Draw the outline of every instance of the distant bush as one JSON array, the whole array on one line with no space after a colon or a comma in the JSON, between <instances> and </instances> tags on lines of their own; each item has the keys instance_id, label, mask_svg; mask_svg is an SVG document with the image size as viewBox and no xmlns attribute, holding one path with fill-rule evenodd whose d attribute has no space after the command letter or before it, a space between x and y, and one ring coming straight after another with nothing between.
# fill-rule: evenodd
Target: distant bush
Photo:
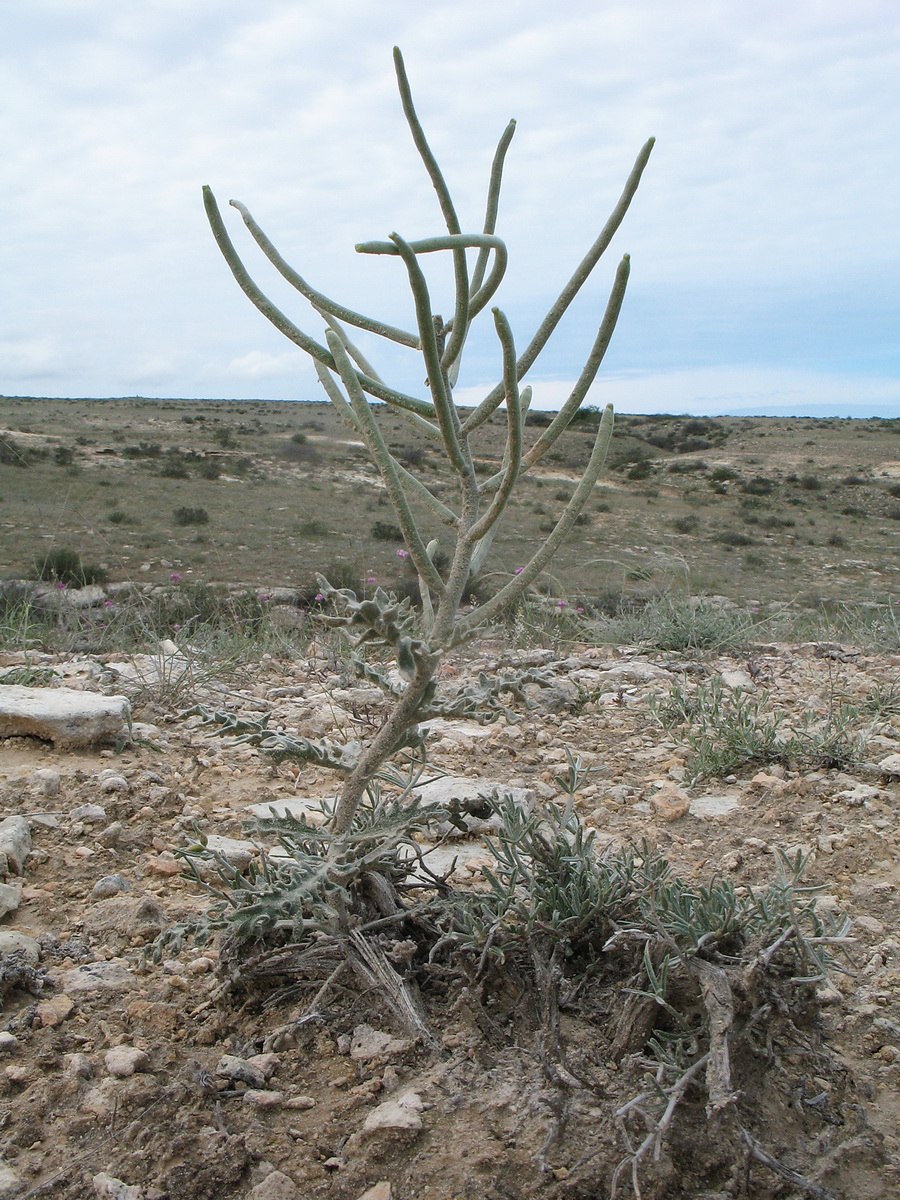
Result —
<instances>
[{"instance_id":1,"label":"distant bush","mask_svg":"<svg viewBox=\"0 0 900 1200\"><path fill-rule=\"evenodd\" d=\"M692 514L673 519L672 526L675 531L682 534L690 534L695 532L699 527L700 523L698 518Z\"/></svg>"},{"instance_id":2,"label":"distant bush","mask_svg":"<svg viewBox=\"0 0 900 1200\"><path fill-rule=\"evenodd\" d=\"M401 463L408 468L419 468L424 465L426 458L426 452L425 448L419 446L405 445L397 449L396 456Z\"/></svg>"},{"instance_id":3,"label":"distant bush","mask_svg":"<svg viewBox=\"0 0 900 1200\"><path fill-rule=\"evenodd\" d=\"M173 513L173 518L176 525L184 527L192 525L204 525L209 523L209 515L206 509L202 507L196 507L182 506L175 509Z\"/></svg>"},{"instance_id":4,"label":"distant bush","mask_svg":"<svg viewBox=\"0 0 900 1200\"><path fill-rule=\"evenodd\" d=\"M201 465L199 473L202 478L206 480L213 481L219 478L222 473L222 464L215 459L208 459Z\"/></svg>"},{"instance_id":5,"label":"distant bush","mask_svg":"<svg viewBox=\"0 0 900 1200\"><path fill-rule=\"evenodd\" d=\"M868 481L856 474L852 474L845 477L841 480L841 483L846 486L856 486L863 485ZM900 495L900 486L896 494Z\"/></svg>"},{"instance_id":6,"label":"distant bush","mask_svg":"<svg viewBox=\"0 0 900 1200\"><path fill-rule=\"evenodd\" d=\"M668 465L667 470L671 473L683 474L698 471L704 471L708 469L708 464L702 460L690 460L685 462L674 462Z\"/></svg>"},{"instance_id":7,"label":"distant bush","mask_svg":"<svg viewBox=\"0 0 900 1200\"><path fill-rule=\"evenodd\" d=\"M755 544L752 538L739 531L725 530L718 534L716 540L723 545L734 548L751 546Z\"/></svg>"},{"instance_id":8,"label":"distant bush","mask_svg":"<svg viewBox=\"0 0 900 1200\"><path fill-rule=\"evenodd\" d=\"M176 449L170 449L166 454L160 469L160 475L165 478L182 479L188 478L187 459L183 453Z\"/></svg>"},{"instance_id":9,"label":"distant bush","mask_svg":"<svg viewBox=\"0 0 900 1200\"><path fill-rule=\"evenodd\" d=\"M24 468L30 466L30 456L27 450L10 439L0 438L0 465L6 465Z\"/></svg>"},{"instance_id":10,"label":"distant bush","mask_svg":"<svg viewBox=\"0 0 900 1200\"><path fill-rule=\"evenodd\" d=\"M894 497L900 498L900 483L889 485L886 490L889 494Z\"/></svg>"},{"instance_id":11,"label":"distant bush","mask_svg":"<svg viewBox=\"0 0 900 1200\"><path fill-rule=\"evenodd\" d=\"M726 465L720 465L711 472L709 478L711 482L726 482L736 479L740 476L736 470Z\"/></svg>"},{"instance_id":12,"label":"distant bush","mask_svg":"<svg viewBox=\"0 0 900 1200\"><path fill-rule=\"evenodd\" d=\"M60 445L55 448L53 455L53 461L55 465L65 467L73 465L75 457L74 449L70 447Z\"/></svg>"},{"instance_id":13,"label":"distant bush","mask_svg":"<svg viewBox=\"0 0 900 1200\"><path fill-rule=\"evenodd\" d=\"M529 411L526 416L525 421L526 426L530 426L545 427L550 425L553 419L554 414L538 411Z\"/></svg>"},{"instance_id":14,"label":"distant bush","mask_svg":"<svg viewBox=\"0 0 900 1200\"><path fill-rule=\"evenodd\" d=\"M626 472L626 478L633 480L642 480L650 477L653 473L653 469L648 459L642 459L632 464Z\"/></svg>"},{"instance_id":15,"label":"distant bush","mask_svg":"<svg viewBox=\"0 0 900 1200\"><path fill-rule=\"evenodd\" d=\"M748 480L743 481L740 486L742 491L750 495L770 495L774 490L774 482L765 477L757 475Z\"/></svg>"},{"instance_id":16,"label":"distant bush","mask_svg":"<svg viewBox=\"0 0 900 1200\"><path fill-rule=\"evenodd\" d=\"M810 491L820 490L823 485L816 475L808 474L801 477L799 481L800 486L805 490Z\"/></svg>"},{"instance_id":17,"label":"distant bush","mask_svg":"<svg viewBox=\"0 0 900 1200\"><path fill-rule=\"evenodd\" d=\"M44 581L79 587L105 582L106 572L98 566L82 564L80 554L71 548L58 547L50 550L43 556L35 560L34 567L38 578Z\"/></svg>"},{"instance_id":18,"label":"distant bush","mask_svg":"<svg viewBox=\"0 0 900 1200\"><path fill-rule=\"evenodd\" d=\"M139 522L123 510L114 510L108 514L108 520L110 524L117 525L137 525Z\"/></svg>"},{"instance_id":19,"label":"distant bush","mask_svg":"<svg viewBox=\"0 0 900 1200\"><path fill-rule=\"evenodd\" d=\"M279 452L280 456L289 462L296 463L304 463L312 465L321 461L321 456L314 446L305 440L305 434L294 435L290 441L282 445ZM296 441L297 436L302 437L304 441Z\"/></svg>"},{"instance_id":20,"label":"distant bush","mask_svg":"<svg viewBox=\"0 0 900 1200\"><path fill-rule=\"evenodd\" d=\"M391 542L403 542L403 533L398 526L388 523L380 521L376 521L371 528L370 533L375 540Z\"/></svg>"},{"instance_id":21,"label":"distant bush","mask_svg":"<svg viewBox=\"0 0 900 1200\"><path fill-rule=\"evenodd\" d=\"M161 444L142 441L137 445L131 445L123 447L122 453L124 457L131 459L148 458L154 458L159 457L162 453L162 449Z\"/></svg>"}]
</instances>

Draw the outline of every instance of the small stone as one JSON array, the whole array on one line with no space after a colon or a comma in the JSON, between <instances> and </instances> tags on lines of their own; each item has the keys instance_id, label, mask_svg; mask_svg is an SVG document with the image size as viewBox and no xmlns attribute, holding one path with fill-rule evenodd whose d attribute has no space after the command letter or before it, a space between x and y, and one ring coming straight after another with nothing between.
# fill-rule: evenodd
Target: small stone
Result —
<instances>
[{"instance_id":1,"label":"small stone","mask_svg":"<svg viewBox=\"0 0 900 1200\"><path fill-rule=\"evenodd\" d=\"M756 687L752 678L746 671L738 669L726 670L722 672L720 678L725 685L732 690L742 690L750 692L756 692Z\"/></svg>"},{"instance_id":2,"label":"small stone","mask_svg":"<svg viewBox=\"0 0 900 1200\"><path fill-rule=\"evenodd\" d=\"M91 891L91 896L95 899L107 899L122 892L131 891L131 883L117 872L103 877L96 882Z\"/></svg>"},{"instance_id":3,"label":"small stone","mask_svg":"<svg viewBox=\"0 0 900 1200\"><path fill-rule=\"evenodd\" d=\"M666 783L651 797L651 806L659 819L666 822L670 822L680 819L688 814L690 807L690 800L687 793L682 789L671 783Z\"/></svg>"},{"instance_id":4,"label":"small stone","mask_svg":"<svg viewBox=\"0 0 900 1200\"><path fill-rule=\"evenodd\" d=\"M90 803L86 803L71 810L69 815L72 820L80 821L91 824L106 820L106 811L99 805Z\"/></svg>"},{"instance_id":5,"label":"small stone","mask_svg":"<svg viewBox=\"0 0 900 1200\"><path fill-rule=\"evenodd\" d=\"M65 1056L66 1072L74 1079L86 1080L91 1078L94 1072L92 1064L86 1055L82 1052L76 1052Z\"/></svg>"},{"instance_id":6,"label":"small stone","mask_svg":"<svg viewBox=\"0 0 900 1200\"><path fill-rule=\"evenodd\" d=\"M7 1031L0 1031L0 1053L5 1055L14 1053L20 1048L20 1044L17 1038L11 1033Z\"/></svg>"},{"instance_id":7,"label":"small stone","mask_svg":"<svg viewBox=\"0 0 900 1200\"><path fill-rule=\"evenodd\" d=\"M280 1057L277 1053L267 1052L251 1056L246 1061L250 1066L262 1072L266 1080L270 1079L272 1075L276 1072L280 1062Z\"/></svg>"},{"instance_id":8,"label":"small stone","mask_svg":"<svg viewBox=\"0 0 900 1200\"><path fill-rule=\"evenodd\" d=\"M34 771L32 778L40 795L52 798L59 794L61 781L60 772L54 768L39 768Z\"/></svg>"},{"instance_id":9,"label":"small stone","mask_svg":"<svg viewBox=\"0 0 900 1200\"><path fill-rule=\"evenodd\" d=\"M861 915L853 918L853 927L862 929L871 934L877 936L884 934L885 930L884 924L876 918L866 915Z\"/></svg>"},{"instance_id":10,"label":"small stone","mask_svg":"<svg viewBox=\"0 0 900 1200\"><path fill-rule=\"evenodd\" d=\"M36 1007L36 1013L41 1022L41 1026L47 1028L53 1028L59 1025L71 1015L75 1007L75 1003L67 994L63 993L49 998L38 1003Z\"/></svg>"},{"instance_id":11,"label":"small stone","mask_svg":"<svg viewBox=\"0 0 900 1200\"><path fill-rule=\"evenodd\" d=\"M62 978L63 989L68 993L110 992L130 989L136 986L137 980L121 959L112 959L104 961L84 964L69 971Z\"/></svg>"},{"instance_id":12,"label":"small stone","mask_svg":"<svg viewBox=\"0 0 900 1200\"><path fill-rule=\"evenodd\" d=\"M181 874L183 869L181 863L173 857L162 856L158 857L148 855L145 861L148 870L156 874L170 877L176 875Z\"/></svg>"},{"instance_id":13,"label":"small stone","mask_svg":"<svg viewBox=\"0 0 900 1200\"><path fill-rule=\"evenodd\" d=\"M104 778L100 777L99 786L100 791L107 794L118 793L124 794L130 792L130 785L127 779L123 776L119 774L109 774Z\"/></svg>"},{"instance_id":14,"label":"small stone","mask_svg":"<svg viewBox=\"0 0 900 1200\"><path fill-rule=\"evenodd\" d=\"M14 1200L26 1185L19 1174L6 1164L0 1162L0 1200Z\"/></svg>"},{"instance_id":15,"label":"small stone","mask_svg":"<svg viewBox=\"0 0 900 1200\"><path fill-rule=\"evenodd\" d=\"M843 999L841 992L832 986L826 985L817 989L815 993L815 998L820 1005L825 1006L840 1003Z\"/></svg>"},{"instance_id":16,"label":"small stone","mask_svg":"<svg viewBox=\"0 0 900 1200\"><path fill-rule=\"evenodd\" d=\"M284 1107L289 1109L302 1110L310 1109L316 1106L317 1102L313 1097L302 1095L297 1095L289 1098L284 1102Z\"/></svg>"},{"instance_id":17,"label":"small stone","mask_svg":"<svg viewBox=\"0 0 900 1200\"><path fill-rule=\"evenodd\" d=\"M17 1087L26 1087L33 1083L37 1077L37 1070L33 1065L27 1064L6 1067L3 1072L3 1076L12 1084Z\"/></svg>"},{"instance_id":18,"label":"small stone","mask_svg":"<svg viewBox=\"0 0 900 1200\"><path fill-rule=\"evenodd\" d=\"M40 944L33 938L17 930L11 929L0 930L0 954L7 955L17 953L21 954L29 964L35 965L40 961L41 951Z\"/></svg>"},{"instance_id":19,"label":"small stone","mask_svg":"<svg viewBox=\"0 0 900 1200\"><path fill-rule=\"evenodd\" d=\"M8 914L17 910L21 903L22 895L22 884L19 880L12 884L0 883L0 919Z\"/></svg>"},{"instance_id":20,"label":"small stone","mask_svg":"<svg viewBox=\"0 0 900 1200\"><path fill-rule=\"evenodd\" d=\"M141 1188L135 1185L127 1185L123 1181L102 1172L92 1177L92 1182L95 1194L99 1200L145 1200L145 1195Z\"/></svg>"},{"instance_id":21,"label":"small stone","mask_svg":"<svg viewBox=\"0 0 900 1200\"><path fill-rule=\"evenodd\" d=\"M422 1129L422 1120L417 1110L406 1101L413 1094L408 1094L399 1100L389 1100L379 1105L367 1115L362 1131L366 1134L382 1132L402 1134L416 1134Z\"/></svg>"},{"instance_id":22,"label":"small stone","mask_svg":"<svg viewBox=\"0 0 900 1200\"><path fill-rule=\"evenodd\" d=\"M25 818L20 816L11 816L0 822L0 873L5 878L11 875L23 875L25 861L31 850L32 842L29 824Z\"/></svg>"},{"instance_id":23,"label":"small stone","mask_svg":"<svg viewBox=\"0 0 900 1200\"><path fill-rule=\"evenodd\" d=\"M215 965L214 960L206 956L202 956L188 962L186 968L188 973L195 975L205 974L214 969Z\"/></svg>"},{"instance_id":24,"label":"small stone","mask_svg":"<svg viewBox=\"0 0 900 1200\"><path fill-rule=\"evenodd\" d=\"M235 1083L245 1083L248 1087L263 1091L266 1080L264 1073L245 1059L231 1055L222 1055L218 1061L215 1072L217 1076L227 1079Z\"/></svg>"},{"instance_id":25,"label":"small stone","mask_svg":"<svg viewBox=\"0 0 900 1200\"><path fill-rule=\"evenodd\" d=\"M388 1181L379 1181L364 1192L359 1198L359 1200L392 1200L392 1184Z\"/></svg>"},{"instance_id":26,"label":"small stone","mask_svg":"<svg viewBox=\"0 0 900 1200\"><path fill-rule=\"evenodd\" d=\"M121 822L115 821L102 830L97 837L97 841L105 847L110 848L115 847L121 839L124 832L124 827Z\"/></svg>"},{"instance_id":27,"label":"small stone","mask_svg":"<svg viewBox=\"0 0 900 1200\"><path fill-rule=\"evenodd\" d=\"M270 1108L279 1107L284 1103L285 1097L284 1093L276 1090L248 1088L243 1094L243 1102L253 1107L260 1108Z\"/></svg>"},{"instance_id":28,"label":"small stone","mask_svg":"<svg viewBox=\"0 0 900 1200\"><path fill-rule=\"evenodd\" d=\"M900 777L900 753L896 753L888 756L878 762L878 770L882 775L890 777Z\"/></svg>"},{"instance_id":29,"label":"small stone","mask_svg":"<svg viewBox=\"0 0 900 1200\"><path fill-rule=\"evenodd\" d=\"M397 1038L390 1034L376 1030L368 1024L361 1024L353 1030L350 1046L350 1055L353 1060L361 1061L382 1056L386 1056L403 1052L409 1048L410 1044L409 1039Z\"/></svg>"},{"instance_id":30,"label":"small stone","mask_svg":"<svg viewBox=\"0 0 900 1200\"><path fill-rule=\"evenodd\" d=\"M296 1184L290 1178L281 1171L275 1170L268 1175L248 1193L247 1200L302 1200L302 1195Z\"/></svg>"},{"instance_id":31,"label":"small stone","mask_svg":"<svg viewBox=\"0 0 900 1200\"><path fill-rule=\"evenodd\" d=\"M125 1045L112 1048L104 1054L104 1064L107 1072L117 1078L126 1078L143 1071L149 1069L149 1058L145 1050Z\"/></svg>"}]
</instances>

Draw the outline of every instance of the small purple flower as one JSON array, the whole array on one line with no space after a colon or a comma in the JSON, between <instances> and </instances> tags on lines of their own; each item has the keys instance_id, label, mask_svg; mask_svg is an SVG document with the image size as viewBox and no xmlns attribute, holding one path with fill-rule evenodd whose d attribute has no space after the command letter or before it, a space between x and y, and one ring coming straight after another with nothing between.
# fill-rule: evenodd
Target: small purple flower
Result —
<instances>
[{"instance_id":1,"label":"small purple flower","mask_svg":"<svg viewBox=\"0 0 900 1200\"><path fill-rule=\"evenodd\" d=\"M108 599L104 601L104 607L112 607L114 602L112 600Z\"/></svg>"},{"instance_id":2,"label":"small purple flower","mask_svg":"<svg viewBox=\"0 0 900 1200\"><path fill-rule=\"evenodd\" d=\"M557 607L561 610L567 607L567 601L563 599L557 600Z\"/></svg>"},{"instance_id":3,"label":"small purple flower","mask_svg":"<svg viewBox=\"0 0 900 1200\"><path fill-rule=\"evenodd\" d=\"M55 584L56 588L61 590L65 589L67 585L64 581L58 579Z\"/></svg>"},{"instance_id":4,"label":"small purple flower","mask_svg":"<svg viewBox=\"0 0 900 1200\"><path fill-rule=\"evenodd\" d=\"M171 627L173 631L177 631L181 629L181 624L177 623L173 623Z\"/></svg>"},{"instance_id":5,"label":"small purple flower","mask_svg":"<svg viewBox=\"0 0 900 1200\"><path fill-rule=\"evenodd\" d=\"M366 582L370 584L376 582L376 577L373 575L368 575L366 578Z\"/></svg>"},{"instance_id":6,"label":"small purple flower","mask_svg":"<svg viewBox=\"0 0 900 1200\"><path fill-rule=\"evenodd\" d=\"M315 595L315 600L320 602L324 600L324 595L320 592Z\"/></svg>"},{"instance_id":7,"label":"small purple flower","mask_svg":"<svg viewBox=\"0 0 900 1200\"><path fill-rule=\"evenodd\" d=\"M583 606L579 606L576 608L576 612L580 614L583 614L585 610Z\"/></svg>"},{"instance_id":8,"label":"small purple flower","mask_svg":"<svg viewBox=\"0 0 900 1200\"><path fill-rule=\"evenodd\" d=\"M266 602L269 598L268 594L264 593L258 593L258 600L261 602Z\"/></svg>"},{"instance_id":9,"label":"small purple flower","mask_svg":"<svg viewBox=\"0 0 900 1200\"><path fill-rule=\"evenodd\" d=\"M514 573L516 575L520 574L524 569L524 567L523 566L519 566L515 568Z\"/></svg>"},{"instance_id":10,"label":"small purple flower","mask_svg":"<svg viewBox=\"0 0 900 1200\"><path fill-rule=\"evenodd\" d=\"M398 548L396 552L396 556L402 560L408 559L409 555L409 551L404 548Z\"/></svg>"},{"instance_id":11,"label":"small purple flower","mask_svg":"<svg viewBox=\"0 0 900 1200\"><path fill-rule=\"evenodd\" d=\"M179 582L182 577L180 573L176 572L172 572L170 575L170 580L174 582Z\"/></svg>"}]
</instances>

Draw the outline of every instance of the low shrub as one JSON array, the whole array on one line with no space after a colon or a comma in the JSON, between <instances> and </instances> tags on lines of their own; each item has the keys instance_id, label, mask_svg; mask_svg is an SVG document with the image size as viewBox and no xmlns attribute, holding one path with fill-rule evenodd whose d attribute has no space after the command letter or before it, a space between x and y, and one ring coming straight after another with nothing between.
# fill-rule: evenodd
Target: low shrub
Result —
<instances>
[{"instance_id":1,"label":"low shrub","mask_svg":"<svg viewBox=\"0 0 900 1200\"><path fill-rule=\"evenodd\" d=\"M690 534L696 532L700 524L699 519L693 515L686 515L673 520L672 525L673 529L678 533L683 534Z\"/></svg>"},{"instance_id":2,"label":"low shrub","mask_svg":"<svg viewBox=\"0 0 900 1200\"><path fill-rule=\"evenodd\" d=\"M403 536L402 532L398 526L386 522L376 521L371 528L370 533L373 539L380 541L393 542L403 542Z\"/></svg>"},{"instance_id":3,"label":"low shrub","mask_svg":"<svg viewBox=\"0 0 900 1200\"><path fill-rule=\"evenodd\" d=\"M752 538L742 532L730 530L725 530L716 535L716 540L720 543L728 547L735 548L739 548L751 546L755 544Z\"/></svg>"},{"instance_id":4,"label":"low shrub","mask_svg":"<svg viewBox=\"0 0 900 1200\"><path fill-rule=\"evenodd\" d=\"M37 578L44 581L79 587L104 583L107 574L100 566L82 564L80 553L69 548L58 547L51 549L43 556L36 559L34 565Z\"/></svg>"},{"instance_id":5,"label":"low shrub","mask_svg":"<svg viewBox=\"0 0 900 1200\"><path fill-rule=\"evenodd\" d=\"M204 525L209 523L209 515L206 509L202 507L198 507L180 506L174 510L173 517L175 524L183 527L193 525Z\"/></svg>"},{"instance_id":6,"label":"low shrub","mask_svg":"<svg viewBox=\"0 0 900 1200\"><path fill-rule=\"evenodd\" d=\"M747 494L760 496L772 494L775 486L773 481L763 476L757 475L748 480L743 481L740 486L742 491Z\"/></svg>"}]
</instances>

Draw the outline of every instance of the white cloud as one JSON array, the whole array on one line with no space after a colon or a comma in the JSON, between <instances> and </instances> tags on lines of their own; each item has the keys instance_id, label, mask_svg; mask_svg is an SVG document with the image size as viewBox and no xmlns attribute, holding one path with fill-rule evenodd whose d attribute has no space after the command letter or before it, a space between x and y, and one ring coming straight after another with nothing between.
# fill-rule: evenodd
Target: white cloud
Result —
<instances>
[{"instance_id":1,"label":"white cloud","mask_svg":"<svg viewBox=\"0 0 900 1200\"><path fill-rule=\"evenodd\" d=\"M594 238L641 143L652 133L659 138L640 192L610 255L632 251L636 278L678 300L678 287L796 294L783 339L834 350L833 337L816 326L815 300L824 291L836 296L861 265L876 262L880 284L849 310L839 330L846 370L900 373L900 352L885 313L900 297L900 234L895 216L900 166L891 152L900 62L900 9L881 0L756 0L608 0L547 7L543 0L458 0L452 5L423 5L416 0L332 0L327 7L287 0L166 0L124 5L118 0L34 0L8 7L0 58L3 220L0 230L1 301L37 349L8 362L10 370L62 368L73 394L117 394L142 369L165 384L165 358L178 365L178 387L194 394L224 395L241 378L292 384L303 356L260 350L259 323L217 256L200 208L199 186L208 181L222 200L241 197L309 281L347 303L405 325L410 317L398 264L359 260L352 245L396 228L414 238L436 231L440 218L432 189L410 144L397 101L389 52L393 41L403 46L419 111L458 200L463 225L480 224L492 146L510 115L519 118L499 217L512 259L501 302L519 308L525 328ZM734 349L660 309L655 321L684 328L684 362L733 362ZM269 288L270 273L231 210L228 222L252 269ZM745 359L754 359L759 330L750 324ZM294 303L275 279L275 302ZM645 344L661 340L650 325Z\"/></svg>"},{"instance_id":2,"label":"white cloud","mask_svg":"<svg viewBox=\"0 0 900 1200\"><path fill-rule=\"evenodd\" d=\"M308 362L299 350L276 355L257 350L253 350L242 356L233 359L227 364L226 371L229 375L242 379L265 379L295 376L309 371Z\"/></svg>"},{"instance_id":3,"label":"white cloud","mask_svg":"<svg viewBox=\"0 0 900 1200\"><path fill-rule=\"evenodd\" d=\"M163 355L150 354L141 357L126 376L128 382L139 384L166 384L177 377L178 371L176 363L171 359Z\"/></svg>"},{"instance_id":4,"label":"white cloud","mask_svg":"<svg viewBox=\"0 0 900 1200\"><path fill-rule=\"evenodd\" d=\"M585 402L601 407L609 403L622 413L643 414L671 412L709 415L779 409L794 411L839 408L849 415L900 415L900 383L890 377L836 375L823 372L766 368L737 364L729 366L654 372L640 372L598 377ZM574 381L546 380L533 383L534 409L557 410L569 395ZM465 406L477 404L488 389L468 388L457 391L456 400Z\"/></svg>"},{"instance_id":5,"label":"white cloud","mask_svg":"<svg viewBox=\"0 0 900 1200\"><path fill-rule=\"evenodd\" d=\"M21 381L58 378L65 371L60 349L51 337L0 337L0 380Z\"/></svg>"}]
</instances>

